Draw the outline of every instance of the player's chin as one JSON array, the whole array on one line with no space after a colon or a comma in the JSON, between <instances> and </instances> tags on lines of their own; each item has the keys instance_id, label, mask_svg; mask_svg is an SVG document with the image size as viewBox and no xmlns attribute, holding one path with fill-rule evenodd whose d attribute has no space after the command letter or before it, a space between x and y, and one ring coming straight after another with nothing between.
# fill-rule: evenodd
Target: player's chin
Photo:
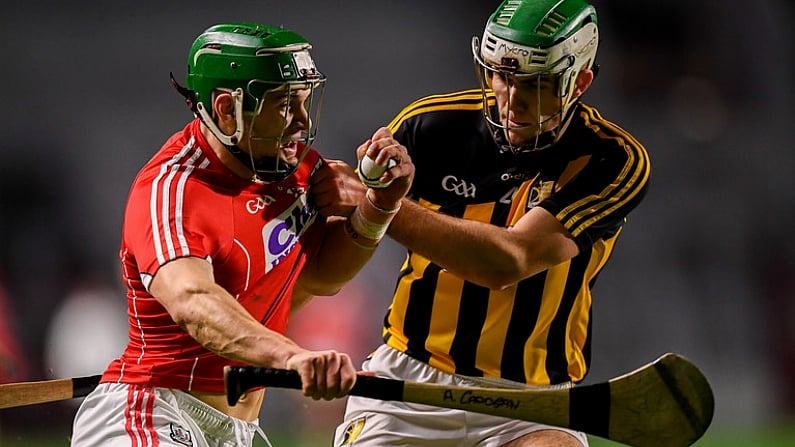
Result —
<instances>
[{"instance_id":1,"label":"player's chin","mask_svg":"<svg viewBox=\"0 0 795 447\"><path fill-rule=\"evenodd\" d=\"M506 132L508 141L514 146L523 146L528 145L536 141L537 132L526 130L509 130Z\"/></svg>"}]
</instances>

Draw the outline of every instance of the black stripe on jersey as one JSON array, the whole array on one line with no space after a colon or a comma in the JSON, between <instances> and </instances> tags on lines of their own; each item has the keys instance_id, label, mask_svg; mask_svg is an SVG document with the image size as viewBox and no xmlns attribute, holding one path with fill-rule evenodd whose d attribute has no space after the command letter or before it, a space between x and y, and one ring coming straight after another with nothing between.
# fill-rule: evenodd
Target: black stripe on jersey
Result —
<instances>
[{"instance_id":1,"label":"black stripe on jersey","mask_svg":"<svg viewBox=\"0 0 795 447\"><path fill-rule=\"evenodd\" d=\"M581 283L591 259L591 251L587 255L583 253L573 258L570 264L567 279L560 303L549 329L547 341L547 355L545 365L551 384L556 384L570 381L568 370L568 360L565 355L568 351L566 346L568 321L575 301L580 290ZM590 358L585 358L587 366ZM590 341L590 332L586 339Z\"/></svg>"},{"instance_id":2,"label":"black stripe on jersey","mask_svg":"<svg viewBox=\"0 0 795 447\"><path fill-rule=\"evenodd\" d=\"M559 219L575 237L602 216L632 205L634 201L642 197L649 175L649 164L648 155L641 144L625 131L618 126L602 118L596 110L583 104L581 114L591 129L595 127L601 138L620 140L624 142L621 146L626 149L627 163L616 178L605 179L605 187L600 194L608 200L601 199L598 207L594 208L594 200L586 198L568 207L559 214Z\"/></svg>"},{"instance_id":3,"label":"black stripe on jersey","mask_svg":"<svg viewBox=\"0 0 795 447\"><path fill-rule=\"evenodd\" d=\"M407 275L411 274L414 270L413 266L410 261L411 251L407 253L406 261L398 276L393 293L394 294L402 278ZM391 326L389 319L391 312L391 306L387 311L384 320L384 329L389 329ZM391 335L385 332L384 337L384 342L387 342Z\"/></svg>"},{"instance_id":4,"label":"black stripe on jersey","mask_svg":"<svg viewBox=\"0 0 795 447\"><path fill-rule=\"evenodd\" d=\"M523 361L526 357L525 352L526 344L535 328L541 310L541 300L536 297L537 291L543 288L546 280L546 271L518 282L509 324L507 329L503 351L500 365L502 378L526 384L527 380Z\"/></svg>"},{"instance_id":5,"label":"black stripe on jersey","mask_svg":"<svg viewBox=\"0 0 795 447\"><path fill-rule=\"evenodd\" d=\"M456 373L471 376L482 376L483 372L475 367L477 349L486 318L489 300L489 289L469 282L464 282L461 297L456 328L471 328L471 333L457 330L453 339L449 352L456 366Z\"/></svg>"},{"instance_id":6,"label":"black stripe on jersey","mask_svg":"<svg viewBox=\"0 0 795 447\"><path fill-rule=\"evenodd\" d=\"M425 348L423 344L429 335L433 304L433 300L426 297L433 297L437 286L438 276L441 269L438 265L431 263L425 268L422 279L414 281L410 287L409 298L406 311L406 318L402 329L409 342L406 354L423 362L429 362L431 355Z\"/></svg>"},{"instance_id":7,"label":"black stripe on jersey","mask_svg":"<svg viewBox=\"0 0 795 447\"><path fill-rule=\"evenodd\" d=\"M406 107L389 123L388 128L394 133L404 121L414 116L425 113L442 110L475 110L482 109L483 105L483 98L481 89L473 89L440 95L433 95L422 98L410 104ZM489 105L494 105L494 100L493 93L489 93Z\"/></svg>"}]
</instances>

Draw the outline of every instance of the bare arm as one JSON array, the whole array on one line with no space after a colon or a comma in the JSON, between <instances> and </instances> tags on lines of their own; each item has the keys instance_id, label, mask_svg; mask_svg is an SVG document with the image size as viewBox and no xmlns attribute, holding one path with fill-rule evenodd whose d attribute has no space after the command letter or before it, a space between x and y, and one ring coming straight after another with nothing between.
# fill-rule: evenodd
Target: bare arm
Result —
<instances>
[{"instance_id":1,"label":"bare arm","mask_svg":"<svg viewBox=\"0 0 795 447\"><path fill-rule=\"evenodd\" d=\"M288 338L267 328L254 319L227 291L214 282L211 264L201 258L187 257L174 260L161 267L151 283L150 292L165 308L176 323L207 349L226 358L258 366L293 369L301 373L305 395L318 399L340 397L349 391L355 381L355 369L348 355L330 351L310 351L302 348Z\"/></svg>"},{"instance_id":2,"label":"bare arm","mask_svg":"<svg viewBox=\"0 0 795 447\"><path fill-rule=\"evenodd\" d=\"M315 297L310 293L298 282L294 286L292 295L291 300L291 315L294 315L298 312L304 307Z\"/></svg>"},{"instance_id":3,"label":"bare arm","mask_svg":"<svg viewBox=\"0 0 795 447\"><path fill-rule=\"evenodd\" d=\"M330 218L326 223L327 229L319 251L307 261L298 282L304 295L329 296L337 294L345 284L351 280L372 256L375 246L358 245L349 237L345 234L344 225L346 219L336 218ZM308 297L298 295L302 305L309 301Z\"/></svg>"},{"instance_id":4,"label":"bare arm","mask_svg":"<svg viewBox=\"0 0 795 447\"><path fill-rule=\"evenodd\" d=\"M449 216L427 209L408 199L404 199L401 210L393 221L388 233L395 240L415 252L429 259L466 280L494 289L503 289L523 279L574 257L579 252L576 243L560 222L544 209L535 208L521 218L513 228L505 228L489 224Z\"/></svg>"},{"instance_id":5,"label":"bare arm","mask_svg":"<svg viewBox=\"0 0 795 447\"><path fill-rule=\"evenodd\" d=\"M394 218L388 230L388 235L401 244L464 279L494 289L503 289L517 282L576 256L578 248L574 240L562 224L544 209L535 208L522 217L512 229L445 215L425 208L410 199L402 198L400 210ZM360 159L365 152L371 156L378 154L379 159L384 159L379 151L382 147L400 145L386 127L377 131L372 140L357 149L357 155ZM352 172L341 172L347 175L349 186L348 190L351 197L361 197L367 192L356 179L356 174ZM382 196L373 196L377 205L384 208L394 208L394 202L381 202Z\"/></svg>"},{"instance_id":6,"label":"bare arm","mask_svg":"<svg viewBox=\"0 0 795 447\"><path fill-rule=\"evenodd\" d=\"M369 224L388 225L395 215L382 210L397 207L410 188L414 172L414 166L404 147L391 138L391 134L383 127L375 132L372 139L359 146L363 153L368 147L372 147L372 155L378 154L380 164L385 165L390 158L398 161L397 165L389 169L382 178L391 180L390 186L369 190L373 201L366 198L367 190L361 183L351 167L341 161L329 160L313 175L310 193L321 215L325 217L326 233L318 253L308 261L299 281L305 291L314 295L334 295L349 281L353 278L370 258L380 240L369 239L352 233L349 223L355 208ZM374 207L373 203L378 203L378 207Z\"/></svg>"}]
</instances>

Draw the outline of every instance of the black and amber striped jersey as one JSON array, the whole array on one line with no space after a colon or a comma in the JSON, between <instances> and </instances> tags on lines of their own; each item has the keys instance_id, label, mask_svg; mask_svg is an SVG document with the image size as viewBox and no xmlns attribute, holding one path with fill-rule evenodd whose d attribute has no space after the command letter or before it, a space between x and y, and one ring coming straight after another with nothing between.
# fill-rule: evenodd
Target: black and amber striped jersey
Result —
<instances>
[{"instance_id":1,"label":"black and amber striped jersey","mask_svg":"<svg viewBox=\"0 0 795 447\"><path fill-rule=\"evenodd\" d=\"M570 260L528 278L504 290L493 290L468 282L409 250L384 322L384 340L390 346L446 372L472 376L496 377L540 386L584 379L590 364L592 287L610 256L628 213L644 198L651 169L646 149L628 133L605 118L593 107L580 103L565 134L553 148L522 154L500 153L483 119L483 101L481 89L426 97L407 106L389 125L397 140L407 147L417 170L410 196L424 206L449 215L509 227L533 207L542 207L558 218L575 239L580 253ZM495 106L491 96L489 106Z\"/></svg>"}]
</instances>

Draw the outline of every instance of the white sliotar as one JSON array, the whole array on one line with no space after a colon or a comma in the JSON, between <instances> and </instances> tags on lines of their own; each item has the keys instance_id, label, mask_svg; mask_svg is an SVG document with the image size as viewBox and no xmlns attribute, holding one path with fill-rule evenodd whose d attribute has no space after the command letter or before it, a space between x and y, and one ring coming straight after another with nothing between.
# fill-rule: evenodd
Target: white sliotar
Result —
<instances>
[{"instance_id":1,"label":"white sliotar","mask_svg":"<svg viewBox=\"0 0 795 447\"><path fill-rule=\"evenodd\" d=\"M367 154L359 161L358 172L359 178L365 186L372 188L383 188L389 186L392 181L383 183L379 179L387 169L394 167L397 163L397 161L391 158L386 166L376 164L374 159L370 158Z\"/></svg>"}]
</instances>

